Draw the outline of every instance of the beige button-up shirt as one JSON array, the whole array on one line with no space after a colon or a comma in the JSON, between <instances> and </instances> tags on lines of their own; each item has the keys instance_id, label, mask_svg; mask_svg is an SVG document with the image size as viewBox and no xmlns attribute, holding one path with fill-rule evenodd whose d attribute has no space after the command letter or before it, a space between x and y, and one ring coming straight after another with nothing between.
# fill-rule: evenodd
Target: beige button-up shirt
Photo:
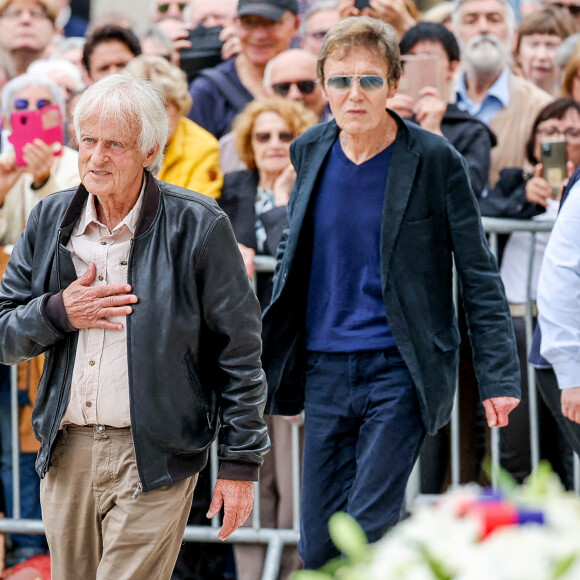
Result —
<instances>
[{"instance_id":1,"label":"beige button-up shirt","mask_svg":"<svg viewBox=\"0 0 580 580\"><path fill-rule=\"evenodd\" d=\"M71 391L67 407L60 426L68 424L85 425L101 424L116 427L126 427L131 425L130 413L127 350L126 316L111 317L110 321L123 323L123 330L106 330L97 328L80 329L73 373ZM81 276L92 262L96 267L96 277L92 286L127 283L129 251L143 200L143 187L136 204L125 218L111 231L98 220L95 207L95 198L90 192L67 246L71 253L77 276Z\"/></svg>"}]
</instances>

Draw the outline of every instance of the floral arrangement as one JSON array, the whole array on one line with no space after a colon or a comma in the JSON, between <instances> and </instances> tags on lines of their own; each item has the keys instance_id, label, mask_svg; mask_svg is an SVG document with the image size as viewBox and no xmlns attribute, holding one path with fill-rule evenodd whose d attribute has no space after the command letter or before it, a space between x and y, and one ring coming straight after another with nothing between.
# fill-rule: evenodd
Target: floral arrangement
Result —
<instances>
[{"instance_id":1,"label":"floral arrangement","mask_svg":"<svg viewBox=\"0 0 580 580\"><path fill-rule=\"evenodd\" d=\"M573 493L564 491L558 479L549 466L541 464L524 485L504 485L501 492L482 489L475 485L466 486L444 495L435 504L419 506L412 516L400 523L375 544L368 545L363 531L355 521L344 513L335 514L329 523L331 537L344 556L331 562L320 571L302 571L295 574L292 580L580 580L580 499Z\"/></svg>"}]
</instances>

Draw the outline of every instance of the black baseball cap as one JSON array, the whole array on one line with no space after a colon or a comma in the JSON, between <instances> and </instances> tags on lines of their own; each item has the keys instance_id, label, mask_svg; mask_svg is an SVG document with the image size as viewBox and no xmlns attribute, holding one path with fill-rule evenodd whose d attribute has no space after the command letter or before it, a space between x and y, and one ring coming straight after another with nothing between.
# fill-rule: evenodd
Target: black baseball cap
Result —
<instances>
[{"instance_id":1,"label":"black baseball cap","mask_svg":"<svg viewBox=\"0 0 580 580\"><path fill-rule=\"evenodd\" d=\"M280 20L287 10L298 15L299 9L297 0L239 0L237 13L238 17L249 15L259 15L274 21Z\"/></svg>"}]
</instances>

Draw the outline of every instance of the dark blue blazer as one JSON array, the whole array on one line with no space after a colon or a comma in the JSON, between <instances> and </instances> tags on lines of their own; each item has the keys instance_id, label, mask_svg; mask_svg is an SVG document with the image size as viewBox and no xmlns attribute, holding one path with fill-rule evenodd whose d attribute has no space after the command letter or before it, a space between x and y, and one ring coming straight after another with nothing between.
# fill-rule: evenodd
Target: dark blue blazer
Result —
<instances>
[{"instance_id":1,"label":"dark blue blazer","mask_svg":"<svg viewBox=\"0 0 580 580\"><path fill-rule=\"evenodd\" d=\"M460 339L453 300L453 256L457 267L482 399L500 396L520 397L520 374L510 313L495 259L489 250L465 162L447 140L404 121L390 111L398 125L384 201L381 237L381 265L382 289L386 312L396 343L416 385L424 423L429 433L434 433L449 420L455 388ZM339 131L335 121L309 129L291 146L291 158L298 174L288 208L290 225L279 247L272 301L263 318L263 362L269 385L268 413L294 414L303 408L305 359L305 314L312 250L311 201L316 193L318 177ZM351 212L361 203L359 192L353 190Z\"/></svg>"}]
</instances>

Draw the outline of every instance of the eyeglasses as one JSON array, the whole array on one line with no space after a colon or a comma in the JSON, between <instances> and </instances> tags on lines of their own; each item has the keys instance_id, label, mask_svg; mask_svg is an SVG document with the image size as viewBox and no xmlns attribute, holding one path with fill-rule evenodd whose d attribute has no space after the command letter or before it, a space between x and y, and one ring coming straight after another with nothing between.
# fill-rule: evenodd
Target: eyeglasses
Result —
<instances>
[{"instance_id":1,"label":"eyeglasses","mask_svg":"<svg viewBox=\"0 0 580 580\"><path fill-rule=\"evenodd\" d=\"M317 81L309 80L304 80L300 81L275 83L272 86L273 91L280 96L286 97L288 94L292 85L295 85L301 93L305 95L309 95L313 93L316 85Z\"/></svg>"},{"instance_id":2,"label":"eyeglasses","mask_svg":"<svg viewBox=\"0 0 580 580\"><path fill-rule=\"evenodd\" d=\"M163 3L165 4L160 4L157 6L157 10L161 13L167 13L170 7L170 3ZM187 3L177 3L177 6L180 12L183 12L187 6Z\"/></svg>"},{"instance_id":3,"label":"eyeglasses","mask_svg":"<svg viewBox=\"0 0 580 580\"><path fill-rule=\"evenodd\" d=\"M20 111L29 109L30 104L31 100L24 98L14 99L13 105L14 109ZM38 99L36 102L36 106L38 110L51 105L52 104L51 100L47 99Z\"/></svg>"},{"instance_id":4,"label":"eyeglasses","mask_svg":"<svg viewBox=\"0 0 580 580\"><path fill-rule=\"evenodd\" d=\"M346 93L350 91L353 83L353 79L357 79L360 88L363 92L370 93L377 92L383 88L386 82L384 78L378 75L340 75L329 77L326 81L326 86L328 90L337 93Z\"/></svg>"},{"instance_id":5,"label":"eyeglasses","mask_svg":"<svg viewBox=\"0 0 580 580\"><path fill-rule=\"evenodd\" d=\"M317 30L315 31L307 33L309 37L314 38L314 39L319 41L323 40L326 35L328 31L329 30Z\"/></svg>"},{"instance_id":6,"label":"eyeglasses","mask_svg":"<svg viewBox=\"0 0 580 580\"><path fill-rule=\"evenodd\" d=\"M259 143L264 144L269 142L272 138L272 137L277 135L279 141L285 144L289 144L293 141L295 137L295 133L290 131L281 131L277 133L265 132L257 132L253 134L253 138Z\"/></svg>"},{"instance_id":7,"label":"eyeglasses","mask_svg":"<svg viewBox=\"0 0 580 580\"><path fill-rule=\"evenodd\" d=\"M557 2L552 2L552 5L568 10L569 12L572 16L576 16L580 15L580 5L575 4L573 5L568 5Z\"/></svg>"},{"instance_id":8,"label":"eyeglasses","mask_svg":"<svg viewBox=\"0 0 580 580\"><path fill-rule=\"evenodd\" d=\"M535 133L544 137L550 138L559 137L563 136L566 141L575 142L580 142L580 129L574 128L568 128L562 131L554 127L543 128L538 128Z\"/></svg>"},{"instance_id":9,"label":"eyeglasses","mask_svg":"<svg viewBox=\"0 0 580 580\"><path fill-rule=\"evenodd\" d=\"M23 16L24 13L28 13L31 19L39 21L49 18L48 14L45 10L39 9L23 9L14 7L12 8L8 8L1 13L0 16L5 18L14 20L19 19Z\"/></svg>"}]
</instances>

